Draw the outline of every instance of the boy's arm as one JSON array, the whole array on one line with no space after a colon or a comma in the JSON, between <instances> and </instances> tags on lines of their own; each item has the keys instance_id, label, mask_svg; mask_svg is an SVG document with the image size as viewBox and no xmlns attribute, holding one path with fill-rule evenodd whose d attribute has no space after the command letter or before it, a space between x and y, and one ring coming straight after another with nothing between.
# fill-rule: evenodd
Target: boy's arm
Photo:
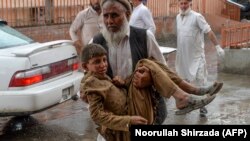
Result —
<instances>
[{"instance_id":1,"label":"boy's arm","mask_svg":"<svg viewBox=\"0 0 250 141\"><path fill-rule=\"evenodd\" d=\"M129 131L130 124L131 125L136 125L140 124L142 125L146 125L148 121L144 118L140 116L119 115L116 115L111 112L106 111L103 104L103 99L101 95L92 93L93 94L88 94L87 96L89 103L90 107L89 108L91 117L97 125L104 126L113 130L125 131Z\"/></svg>"},{"instance_id":2,"label":"boy's arm","mask_svg":"<svg viewBox=\"0 0 250 141\"><path fill-rule=\"evenodd\" d=\"M112 81L113 83L114 84L119 87L123 87L128 88L131 83L133 76L133 74L129 76L124 80L119 76L115 76Z\"/></svg>"},{"instance_id":3,"label":"boy's arm","mask_svg":"<svg viewBox=\"0 0 250 141\"><path fill-rule=\"evenodd\" d=\"M103 100L102 96L97 94L91 93L93 94L88 94L87 96L89 103L90 107L89 108L91 117L97 125L105 126L106 127L115 130L125 131L129 131L130 122L131 118L130 116L123 116L115 115L112 113L104 109Z\"/></svg>"}]
</instances>

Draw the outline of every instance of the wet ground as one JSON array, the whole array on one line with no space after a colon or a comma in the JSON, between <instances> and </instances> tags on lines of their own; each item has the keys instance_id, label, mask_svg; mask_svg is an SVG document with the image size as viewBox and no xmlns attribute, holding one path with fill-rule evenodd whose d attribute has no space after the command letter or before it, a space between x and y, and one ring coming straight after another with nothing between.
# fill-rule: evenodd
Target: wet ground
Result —
<instances>
[{"instance_id":1,"label":"wet ground","mask_svg":"<svg viewBox=\"0 0 250 141\"><path fill-rule=\"evenodd\" d=\"M81 100L75 101L70 100L62 104L40 113L35 114L30 117L10 117L0 118L0 127L1 132L0 141L91 141L95 140L96 134L95 128L93 123L90 118L89 113L86 106Z\"/></svg>"},{"instance_id":2,"label":"wet ground","mask_svg":"<svg viewBox=\"0 0 250 141\"><path fill-rule=\"evenodd\" d=\"M96 136L95 127L90 118L86 105L79 100L77 101L69 101L41 113L35 114L30 117L19 118L9 117L0 117L0 141L70 141L94 141ZM237 124L241 125L246 124L250 124L250 76L239 75L222 73L223 72L218 72L218 64L215 49L211 47L211 43L209 41L206 45L206 57L208 66L209 80L209 84L216 80L224 82L224 85L222 89L218 94L215 100L207 106L208 112L207 117L199 117L199 110L194 111L186 115L178 116L174 114L175 110L176 110L174 101L171 97L167 102L168 110L168 116L163 124L216 124L220 125L227 124ZM168 63L170 67L174 69L175 52L168 56ZM160 45L170 46L168 44L161 42Z\"/></svg>"}]
</instances>

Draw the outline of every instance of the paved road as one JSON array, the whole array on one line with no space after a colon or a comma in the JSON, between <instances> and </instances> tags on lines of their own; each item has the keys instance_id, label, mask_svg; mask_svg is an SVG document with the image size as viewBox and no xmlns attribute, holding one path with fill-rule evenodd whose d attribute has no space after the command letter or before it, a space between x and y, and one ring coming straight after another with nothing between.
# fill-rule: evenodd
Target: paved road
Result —
<instances>
[{"instance_id":1,"label":"paved road","mask_svg":"<svg viewBox=\"0 0 250 141\"><path fill-rule=\"evenodd\" d=\"M40 113L32 115L31 117L21 117L23 118L10 117L0 118L0 127L2 136L0 136L0 141L70 141L90 141L95 140L96 134L95 127L89 116L89 112L87 111L86 104L79 100L75 102L71 100L67 102Z\"/></svg>"}]
</instances>

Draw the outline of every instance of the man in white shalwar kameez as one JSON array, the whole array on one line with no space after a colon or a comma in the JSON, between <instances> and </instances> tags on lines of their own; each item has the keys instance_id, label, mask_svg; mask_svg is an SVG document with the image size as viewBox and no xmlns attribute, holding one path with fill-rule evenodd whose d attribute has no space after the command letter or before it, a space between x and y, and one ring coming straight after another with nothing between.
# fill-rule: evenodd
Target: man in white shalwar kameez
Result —
<instances>
[{"instance_id":1,"label":"man in white shalwar kameez","mask_svg":"<svg viewBox=\"0 0 250 141\"><path fill-rule=\"evenodd\" d=\"M142 0L134 0L130 1L132 2L134 8L129 21L129 25L137 27L146 29L150 31L154 34L155 34L156 30L156 26L154 22L152 14L148 8L148 7L144 5Z\"/></svg>"},{"instance_id":2,"label":"man in white shalwar kameez","mask_svg":"<svg viewBox=\"0 0 250 141\"><path fill-rule=\"evenodd\" d=\"M180 13L176 16L177 28L177 46L176 65L176 70L179 76L188 81L196 84L200 86L207 86L207 73L205 56L204 49L204 34L207 34L209 38L215 46L216 49L219 56L224 56L224 50L220 46L214 33L211 29L210 25L206 21L204 17L201 14L191 10L191 4L192 0L179 0ZM207 112L205 108L201 109L201 115Z\"/></svg>"},{"instance_id":3,"label":"man in white shalwar kameez","mask_svg":"<svg viewBox=\"0 0 250 141\"><path fill-rule=\"evenodd\" d=\"M90 0L90 6L79 12L72 23L70 27L69 32L71 38L74 43L75 48L76 47L78 55L79 54L80 54L84 46L88 44L89 42L94 36L95 35L99 33L102 26L103 18L102 20L100 1L102 0Z\"/></svg>"}]
</instances>

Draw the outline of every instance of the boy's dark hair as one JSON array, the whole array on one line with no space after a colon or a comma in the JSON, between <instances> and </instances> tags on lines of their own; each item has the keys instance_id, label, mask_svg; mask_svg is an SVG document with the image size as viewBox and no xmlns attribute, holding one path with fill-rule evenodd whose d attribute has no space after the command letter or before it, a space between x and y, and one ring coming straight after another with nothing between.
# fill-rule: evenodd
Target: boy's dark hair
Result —
<instances>
[{"instance_id":1,"label":"boy's dark hair","mask_svg":"<svg viewBox=\"0 0 250 141\"><path fill-rule=\"evenodd\" d=\"M83 50L82 52L81 61L84 63L88 62L88 61L94 57L102 56L103 55L107 55L107 51L100 45L98 44L92 43L87 45L86 45Z\"/></svg>"}]
</instances>

